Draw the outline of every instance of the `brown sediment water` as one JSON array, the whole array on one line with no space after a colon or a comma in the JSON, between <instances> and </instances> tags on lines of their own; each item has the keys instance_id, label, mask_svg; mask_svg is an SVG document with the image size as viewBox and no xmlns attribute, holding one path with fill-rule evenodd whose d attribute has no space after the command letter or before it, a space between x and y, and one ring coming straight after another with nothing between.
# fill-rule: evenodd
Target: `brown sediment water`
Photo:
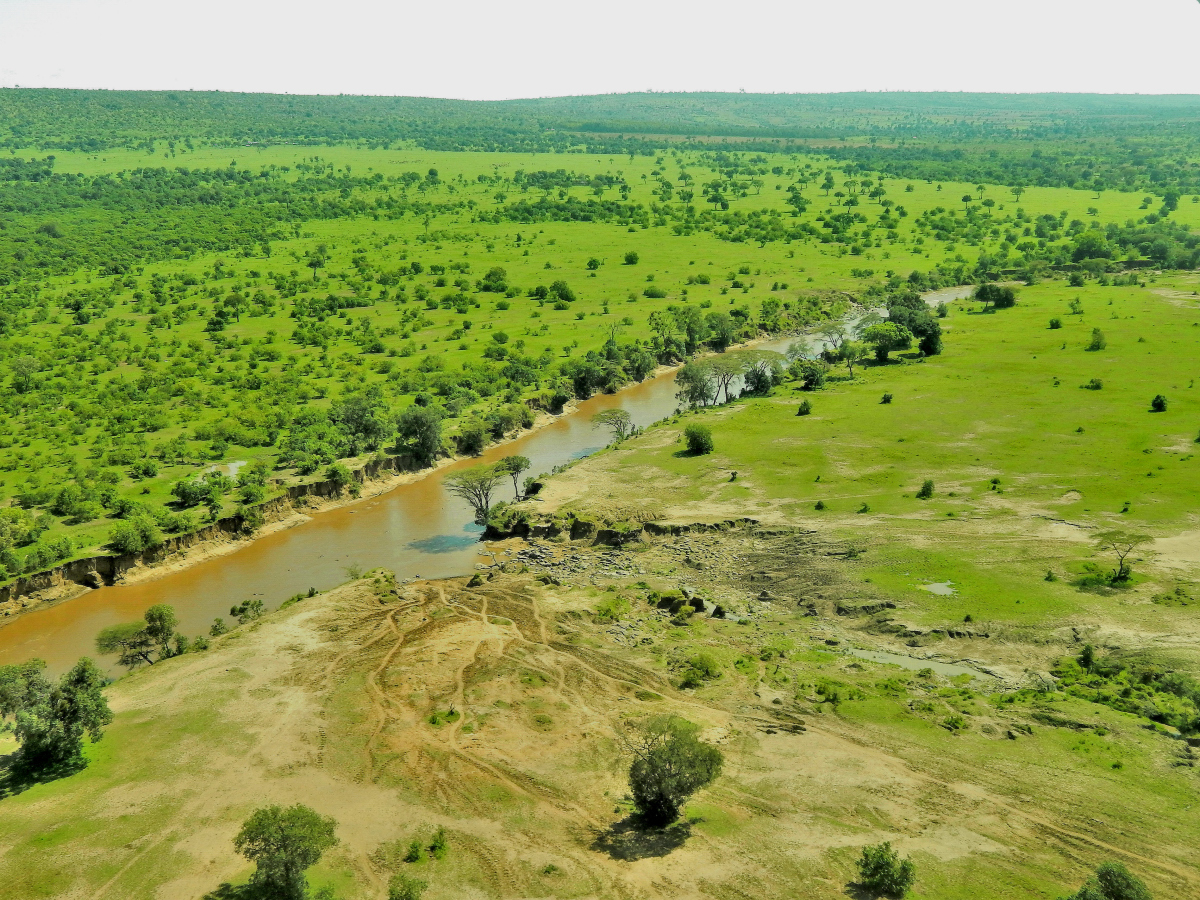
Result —
<instances>
[{"instance_id":1,"label":"brown sediment water","mask_svg":"<svg viewBox=\"0 0 1200 900\"><path fill-rule=\"evenodd\" d=\"M167 603L174 607L184 635L206 634L215 617L228 618L231 605L258 598L271 610L289 596L315 588L323 591L346 580L349 566L390 568L400 579L452 577L469 573L481 558L480 527L473 524L470 508L443 488L446 473L510 455L522 455L532 460L531 474L542 473L603 448L610 433L591 424L591 417L605 408L624 408L641 427L670 415L676 409L674 373L669 372L611 395L600 395L583 402L574 411L513 442L490 448L479 458L461 460L372 499L316 514L311 521L249 541L233 553L213 557L140 583L99 588L70 601L31 610L0 627L0 665L36 658L46 660L51 671L62 672L83 655L95 656L94 638L107 625L139 619L152 604ZM765 349L782 350L788 340L759 345ZM499 497L509 498L502 486Z\"/></svg>"}]
</instances>

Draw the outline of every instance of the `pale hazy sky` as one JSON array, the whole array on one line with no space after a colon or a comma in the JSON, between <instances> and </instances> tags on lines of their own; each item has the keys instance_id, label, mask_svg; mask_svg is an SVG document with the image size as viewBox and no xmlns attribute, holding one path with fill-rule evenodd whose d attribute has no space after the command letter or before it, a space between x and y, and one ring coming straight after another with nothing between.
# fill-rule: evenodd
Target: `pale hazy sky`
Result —
<instances>
[{"instance_id":1,"label":"pale hazy sky","mask_svg":"<svg viewBox=\"0 0 1200 900\"><path fill-rule=\"evenodd\" d=\"M790 2L667 2L644 0L568 3L545 0L437 0L433 2L354 0L320 3L309 0L0 0L0 85L412 95L485 99L652 90L784 92L867 90L1062 91L1145 93L1200 93L1200 3L1195 0L1005 0L983 3L966 0L794 0Z\"/></svg>"}]
</instances>

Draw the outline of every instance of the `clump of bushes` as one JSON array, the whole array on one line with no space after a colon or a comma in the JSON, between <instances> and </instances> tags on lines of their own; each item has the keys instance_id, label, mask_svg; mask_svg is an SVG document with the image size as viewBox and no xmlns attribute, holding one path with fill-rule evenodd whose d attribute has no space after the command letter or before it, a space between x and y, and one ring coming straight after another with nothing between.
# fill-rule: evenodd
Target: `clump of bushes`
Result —
<instances>
[{"instance_id":1,"label":"clump of bushes","mask_svg":"<svg viewBox=\"0 0 1200 900\"><path fill-rule=\"evenodd\" d=\"M685 428L684 437L688 452L694 455L702 455L710 453L715 449L711 431L708 427L694 422Z\"/></svg>"}]
</instances>

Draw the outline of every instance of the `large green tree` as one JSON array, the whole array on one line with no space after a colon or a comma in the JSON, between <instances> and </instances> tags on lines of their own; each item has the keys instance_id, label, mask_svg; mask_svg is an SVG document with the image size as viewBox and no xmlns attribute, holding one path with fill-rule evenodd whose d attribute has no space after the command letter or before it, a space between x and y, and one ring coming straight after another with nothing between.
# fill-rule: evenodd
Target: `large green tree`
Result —
<instances>
[{"instance_id":1,"label":"large green tree","mask_svg":"<svg viewBox=\"0 0 1200 900\"><path fill-rule=\"evenodd\" d=\"M336 845L336 820L322 815L302 804L296 804L286 809L276 804L256 810L246 821L233 842L237 852L257 865L253 880L264 896L273 900L302 900L307 894L306 870L316 863L326 851Z\"/></svg>"},{"instance_id":2,"label":"large green tree","mask_svg":"<svg viewBox=\"0 0 1200 900\"><path fill-rule=\"evenodd\" d=\"M45 663L40 660L0 667L0 717L15 718L15 732L21 747L21 763L28 767L37 768L78 761L82 756L83 740L86 735L93 743L101 739L104 726L112 722L112 715L102 691L105 681L104 675L89 658L84 657L54 685L43 674Z\"/></svg>"},{"instance_id":3,"label":"large green tree","mask_svg":"<svg viewBox=\"0 0 1200 900\"><path fill-rule=\"evenodd\" d=\"M639 724L622 737L625 748L634 758L628 775L636 809L649 824L661 826L670 824L677 818L683 805L692 794L710 783L719 775L723 765L723 755L719 749L698 739L698 726L681 718L672 716L655 716Z\"/></svg>"}]
</instances>

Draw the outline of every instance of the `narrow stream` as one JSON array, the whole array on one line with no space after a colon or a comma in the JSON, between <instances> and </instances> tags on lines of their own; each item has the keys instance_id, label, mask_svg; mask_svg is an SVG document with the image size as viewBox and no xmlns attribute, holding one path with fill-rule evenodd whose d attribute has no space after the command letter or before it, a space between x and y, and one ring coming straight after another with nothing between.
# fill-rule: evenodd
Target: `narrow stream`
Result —
<instances>
[{"instance_id":1,"label":"narrow stream","mask_svg":"<svg viewBox=\"0 0 1200 900\"><path fill-rule=\"evenodd\" d=\"M635 424L642 427L674 413L677 405L673 370L614 394L593 397L550 424L511 443L489 448L481 457L462 460L373 499L315 515L309 522L248 542L238 550L141 583L103 587L72 600L28 611L0 627L0 665L37 657L46 660L52 671L61 673L83 655L95 656L94 639L99 630L114 623L137 620L154 603L168 603L175 608L183 634L206 634L215 617L228 618L230 606L258 597L271 610L288 597L313 587L323 591L347 580L347 566L388 567L402 579L451 577L469 573L481 558L480 531L467 504L447 493L442 484L446 473L513 454L529 457L533 474L550 472L552 468L595 452L608 444L609 431L592 426L591 419L600 410L619 407L629 412ZM758 344L758 348L782 352L796 338L791 337ZM499 498L509 498L502 486Z\"/></svg>"}]
</instances>

